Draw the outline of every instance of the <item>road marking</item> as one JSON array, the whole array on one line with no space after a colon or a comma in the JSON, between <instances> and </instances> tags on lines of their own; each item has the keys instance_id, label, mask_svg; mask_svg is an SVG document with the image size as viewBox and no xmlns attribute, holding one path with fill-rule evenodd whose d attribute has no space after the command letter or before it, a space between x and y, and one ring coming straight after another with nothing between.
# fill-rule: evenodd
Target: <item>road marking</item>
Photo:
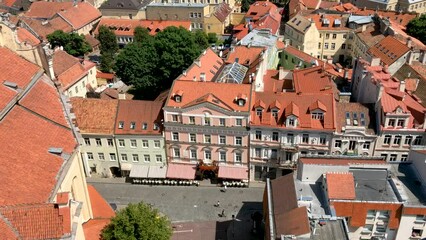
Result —
<instances>
[{"instance_id":1,"label":"road marking","mask_svg":"<svg viewBox=\"0 0 426 240\"><path fill-rule=\"evenodd\" d=\"M178 231L174 231L174 233L182 233L193 232L193 229L189 229L191 230L184 230Z\"/></svg>"}]
</instances>

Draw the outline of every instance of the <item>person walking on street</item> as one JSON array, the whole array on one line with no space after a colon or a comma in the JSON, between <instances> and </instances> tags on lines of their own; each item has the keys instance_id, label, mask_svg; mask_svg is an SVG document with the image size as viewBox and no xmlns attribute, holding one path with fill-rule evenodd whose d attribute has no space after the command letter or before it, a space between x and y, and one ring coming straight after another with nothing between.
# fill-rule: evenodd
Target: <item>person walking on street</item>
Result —
<instances>
[{"instance_id":1,"label":"person walking on street","mask_svg":"<svg viewBox=\"0 0 426 240\"><path fill-rule=\"evenodd\" d=\"M220 201L217 201L216 207L220 207Z\"/></svg>"},{"instance_id":2,"label":"person walking on street","mask_svg":"<svg viewBox=\"0 0 426 240\"><path fill-rule=\"evenodd\" d=\"M227 190L227 186L225 184L224 188L224 192L228 191Z\"/></svg>"},{"instance_id":3,"label":"person walking on street","mask_svg":"<svg viewBox=\"0 0 426 240\"><path fill-rule=\"evenodd\" d=\"M225 217L225 210L223 208L221 215L221 217Z\"/></svg>"}]
</instances>

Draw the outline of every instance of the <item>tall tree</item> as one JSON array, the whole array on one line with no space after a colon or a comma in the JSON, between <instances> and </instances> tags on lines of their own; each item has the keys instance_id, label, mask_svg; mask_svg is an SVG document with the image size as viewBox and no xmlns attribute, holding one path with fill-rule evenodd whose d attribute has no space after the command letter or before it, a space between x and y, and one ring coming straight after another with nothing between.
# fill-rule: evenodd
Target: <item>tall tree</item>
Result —
<instances>
[{"instance_id":1,"label":"tall tree","mask_svg":"<svg viewBox=\"0 0 426 240\"><path fill-rule=\"evenodd\" d=\"M408 30L406 30L409 35L414 37L418 39L424 44L426 44L426 14L425 16L424 14L419 17L417 17L412 20L407 24L406 29Z\"/></svg>"},{"instance_id":2,"label":"tall tree","mask_svg":"<svg viewBox=\"0 0 426 240\"><path fill-rule=\"evenodd\" d=\"M134 29L134 42L138 42L141 43L147 41L151 41L153 40L153 36L151 36L148 29L140 26L139 26Z\"/></svg>"},{"instance_id":3,"label":"tall tree","mask_svg":"<svg viewBox=\"0 0 426 240\"><path fill-rule=\"evenodd\" d=\"M194 39L197 45L198 45L200 49L205 49L209 47L209 44L207 34L201 30L197 30L194 35Z\"/></svg>"},{"instance_id":4,"label":"tall tree","mask_svg":"<svg viewBox=\"0 0 426 240\"><path fill-rule=\"evenodd\" d=\"M211 44L216 43L218 40L217 34L215 33L208 33L208 42Z\"/></svg>"},{"instance_id":5,"label":"tall tree","mask_svg":"<svg viewBox=\"0 0 426 240\"><path fill-rule=\"evenodd\" d=\"M102 240L170 240L172 232L171 224L167 217L163 216L155 209L141 202L137 204L129 204L126 208L119 211L115 217L111 219L111 221L102 231L101 236Z\"/></svg>"},{"instance_id":6,"label":"tall tree","mask_svg":"<svg viewBox=\"0 0 426 240\"><path fill-rule=\"evenodd\" d=\"M115 54L118 50L119 48L117 38L114 32L104 25L103 25L99 27L98 39L100 43L100 48L101 54L107 52Z\"/></svg>"},{"instance_id":7,"label":"tall tree","mask_svg":"<svg viewBox=\"0 0 426 240\"><path fill-rule=\"evenodd\" d=\"M61 30L57 30L47 36L47 38L52 47L61 46L63 47L66 52L74 56L81 56L91 51L92 49L90 45L88 44L83 35L79 35L76 33L66 33Z\"/></svg>"}]
</instances>

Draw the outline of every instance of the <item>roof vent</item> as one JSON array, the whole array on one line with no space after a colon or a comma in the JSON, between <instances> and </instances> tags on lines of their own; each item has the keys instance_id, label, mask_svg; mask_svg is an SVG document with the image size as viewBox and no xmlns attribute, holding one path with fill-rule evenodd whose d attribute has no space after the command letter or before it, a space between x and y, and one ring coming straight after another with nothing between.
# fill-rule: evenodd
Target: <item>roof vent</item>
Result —
<instances>
[{"instance_id":1,"label":"roof vent","mask_svg":"<svg viewBox=\"0 0 426 240\"><path fill-rule=\"evenodd\" d=\"M48 152L54 154L58 154L56 155L62 154L63 149L62 148L58 148L52 147L48 149Z\"/></svg>"},{"instance_id":2,"label":"roof vent","mask_svg":"<svg viewBox=\"0 0 426 240\"><path fill-rule=\"evenodd\" d=\"M6 86L14 89L17 89L18 87L17 83L13 82L11 82L6 80L2 83Z\"/></svg>"}]
</instances>

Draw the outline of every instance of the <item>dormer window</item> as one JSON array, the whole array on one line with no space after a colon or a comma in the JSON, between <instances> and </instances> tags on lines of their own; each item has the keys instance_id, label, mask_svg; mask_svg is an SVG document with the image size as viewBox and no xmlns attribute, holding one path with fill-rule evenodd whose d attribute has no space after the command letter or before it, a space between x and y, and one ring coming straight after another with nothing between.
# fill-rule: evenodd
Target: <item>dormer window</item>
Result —
<instances>
[{"instance_id":1,"label":"dormer window","mask_svg":"<svg viewBox=\"0 0 426 240\"><path fill-rule=\"evenodd\" d=\"M182 97L178 95L177 94L174 98L176 102L180 103L182 99Z\"/></svg>"},{"instance_id":2,"label":"dormer window","mask_svg":"<svg viewBox=\"0 0 426 240\"><path fill-rule=\"evenodd\" d=\"M159 129L159 125L156 123L154 123L153 130L158 130Z\"/></svg>"},{"instance_id":3,"label":"dormer window","mask_svg":"<svg viewBox=\"0 0 426 240\"><path fill-rule=\"evenodd\" d=\"M262 113L263 109L261 108L257 108L256 111L256 115L261 117L262 115Z\"/></svg>"},{"instance_id":4,"label":"dormer window","mask_svg":"<svg viewBox=\"0 0 426 240\"><path fill-rule=\"evenodd\" d=\"M311 118L314 119L319 120L323 120L324 114L321 112L314 112L311 114Z\"/></svg>"},{"instance_id":5,"label":"dormer window","mask_svg":"<svg viewBox=\"0 0 426 240\"><path fill-rule=\"evenodd\" d=\"M401 119L399 119L397 123L397 126L400 127L404 127L405 123L405 120Z\"/></svg>"},{"instance_id":6,"label":"dormer window","mask_svg":"<svg viewBox=\"0 0 426 240\"><path fill-rule=\"evenodd\" d=\"M295 126L295 119L293 118L289 118L288 121L288 126Z\"/></svg>"},{"instance_id":7,"label":"dormer window","mask_svg":"<svg viewBox=\"0 0 426 240\"><path fill-rule=\"evenodd\" d=\"M395 119L389 119L388 124L389 127L395 127Z\"/></svg>"},{"instance_id":8,"label":"dormer window","mask_svg":"<svg viewBox=\"0 0 426 240\"><path fill-rule=\"evenodd\" d=\"M206 81L206 75L203 71L201 74L200 72L200 81Z\"/></svg>"},{"instance_id":9,"label":"dormer window","mask_svg":"<svg viewBox=\"0 0 426 240\"><path fill-rule=\"evenodd\" d=\"M272 109L271 114L272 114L272 118L273 116L276 120L278 118L278 114L279 110L277 109Z\"/></svg>"},{"instance_id":10,"label":"dormer window","mask_svg":"<svg viewBox=\"0 0 426 240\"><path fill-rule=\"evenodd\" d=\"M136 123L135 122L131 122L130 127L130 129L135 129Z\"/></svg>"},{"instance_id":11,"label":"dormer window","mask_svg":"<svg viewBox=\"0 0 426 240\"><path fill-rule=\"evenodd\" d=\"M124 125L124 122L122 121L120 121L118 127L119 129L123 129Z\"/></svg>"},{"instance_id":12,"label":"dormer window","mask_svg":"<svg viewBox=\"0 0 426 240\"><path fill-rule=\"evenodd\" d=\"M238 99L238 101L237 102L239 106L244 106L245 104L245 100L243 99Z\"/></svg>"},{"instance_id":13,"label":"dormer window","mask_svg":"<svg viewBox=\"0 0 426 240\"><path fill-rule=\"evenodd\" d=\"M143 123L142 125L142 129L145 130L147 129L147 123Z\"/></svg>"}]
</instances>

